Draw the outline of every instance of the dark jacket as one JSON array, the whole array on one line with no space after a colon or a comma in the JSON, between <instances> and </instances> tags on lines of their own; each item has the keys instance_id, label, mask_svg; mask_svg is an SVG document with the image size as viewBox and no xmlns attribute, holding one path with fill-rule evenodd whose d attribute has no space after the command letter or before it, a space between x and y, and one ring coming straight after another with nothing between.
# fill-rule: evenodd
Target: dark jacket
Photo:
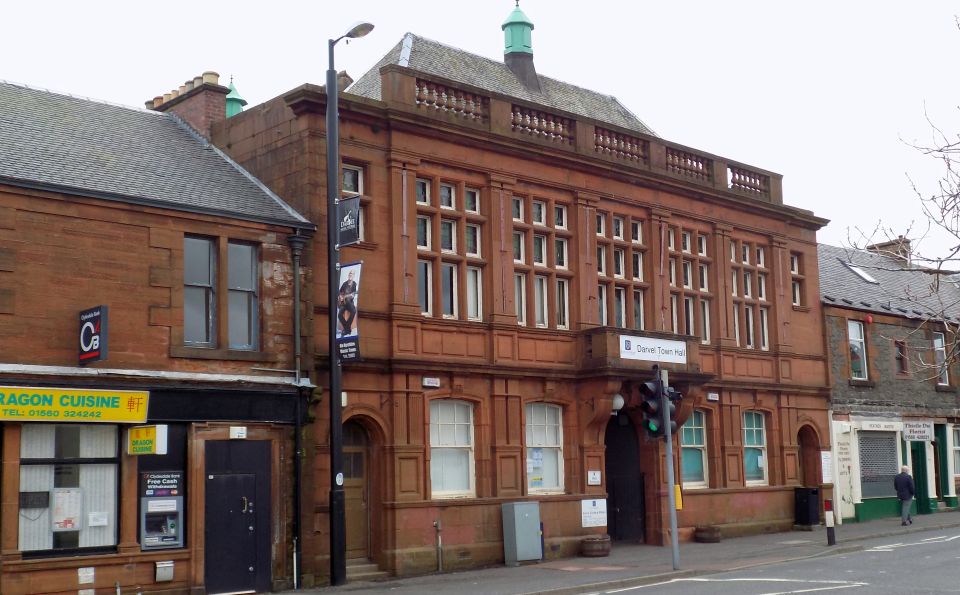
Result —
<instances>
[{"instance_id":1,"label":"dark jacket","mask_svg":"<svg viewBox=\"0 0 960 595\"><path fill-rule=\"evenodd\" d=\"M912 499L915 493L915 488L913 479L907 472L902 472L894 478L894 486L896 490L898 498L901 500L907 500Z\"/></svg>"}]
</instances>

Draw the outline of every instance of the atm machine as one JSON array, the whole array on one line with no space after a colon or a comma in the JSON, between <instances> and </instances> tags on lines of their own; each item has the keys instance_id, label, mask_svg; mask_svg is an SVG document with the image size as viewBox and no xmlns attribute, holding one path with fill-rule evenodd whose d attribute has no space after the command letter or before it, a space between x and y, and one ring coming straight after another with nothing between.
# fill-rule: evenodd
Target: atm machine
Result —
<instances>
[{"instance_id":1,"label":"atm machine","mask_svg":"<svg viewBox=\"0 0 960 595\"><path fill-rule=\"evenodd\" d=\"M183 537L184 533L183 518L182 471L141 473L140 524L140 541L142 550L150 550L183 547Z\"/></svg>"}]
</instances>

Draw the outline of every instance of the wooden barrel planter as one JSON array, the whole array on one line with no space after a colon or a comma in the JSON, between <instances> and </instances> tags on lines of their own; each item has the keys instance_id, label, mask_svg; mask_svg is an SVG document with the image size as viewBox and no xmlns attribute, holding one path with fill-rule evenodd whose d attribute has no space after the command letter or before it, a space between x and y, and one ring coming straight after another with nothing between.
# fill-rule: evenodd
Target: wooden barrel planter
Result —
<instances>
[{"instance_id":1,"label":"wooden barrel planter","mask_svg":"<svg viewBox=\"0 0 960 595\"><path fill-rule=\"evenodd\" d=\"M583 538L581 542L580 552L582 557L604 557L609 555L611 548L611 540L608 534L593 536Z\"/></svg>"},{"instance_id":2,"label":"wooden barrel planter","mask_svg":"<svg viewBox=\"0 0 960 595\"><path fill-rule=\"evenodd\" d=\"M694 533L694 541L701 543L717 543L721 541L721 535L720 528L715 526L703 526L699 527L696 527Z\"/></svg>"}]
</instances>

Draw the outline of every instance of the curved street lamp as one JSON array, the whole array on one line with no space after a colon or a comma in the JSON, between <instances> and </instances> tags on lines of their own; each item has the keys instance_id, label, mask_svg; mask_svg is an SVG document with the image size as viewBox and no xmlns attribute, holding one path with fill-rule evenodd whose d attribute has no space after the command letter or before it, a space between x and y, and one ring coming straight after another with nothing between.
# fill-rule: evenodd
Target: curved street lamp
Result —
<instances>
[{"instance_id":1,"label":"curved street lamp","mask_svg":"<svg viewBox=\"0 0 960 595\"><path fill-rule=\"evenodd\" d=\"M375 27L370 23L360 22L355 24L344 34L328 41L329 65L326 75L326 95L327 205L328 291L329 347L330 459L331 485L329 502L330 558L330 581L333 586L343 585L346 581L345 495L343 488L342 460L341 369L336 336L336 322L335 312L338 294L340 260L338 239L339 229L337 218L341 174L339 154L339 126L337 77L334 65L334 46L342 39L362 38Z\"/></svg>"}]
</instances>

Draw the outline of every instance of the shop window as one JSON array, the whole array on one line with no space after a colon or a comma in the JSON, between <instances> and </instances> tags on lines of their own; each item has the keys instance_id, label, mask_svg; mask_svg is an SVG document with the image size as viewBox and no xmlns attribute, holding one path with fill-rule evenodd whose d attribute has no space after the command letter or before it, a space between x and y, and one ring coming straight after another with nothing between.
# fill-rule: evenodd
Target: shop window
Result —
<instances>
[{"instance_id":1,"label":"shop window","mask_svg":"<svg viewBox=\"0 0 960 595\"><path fill-rule=\"evenodd\" d=\"M891 497L897 496L892 483L899 470L899 464L897 458L897 432L862 431L857 434L859 442L859 450L861 493L863 498Z\"/></svg>"},{"instance_id":2,"label":"shop window","mask_svg":"<svg viewBox=\"0 0 960 595\"><path fill-rule=\"evenodd\" d=\"M705 413L700 410L695 410L680 430L681 466L681 480L684 488L692 488L707 487L708 483L707 470L707 451L705 425Z\"/></svg>"},{"instance_id":3,"label":"shop window","mask_svg":"<svg viewBox=\"0 0 960 595\"><path fill-rule=\"evenodd\" d=\"M557 492L563 490L563 454L562 411L559 406L542 403L531 403L526 406L526 425L525 429L526 443L527 484L529 492Z\"/></svg>"},{"instance_id":4,"label":"shop window","mask_svg":"<svg viewBox=\"0 0 960 595\"><path fill-rule=\"evenodd\" d=\"M20 472L19 549L23 552L72 553L85 551L98 552L116 545L118 525L118 430L114 425L55 424L31 423L22 425L20 451Z\"/></svg>"},{"instance_id":5,"label":"shop window","mask_svg":"<svg viewBox=\"0 0 960 595\"><path fill-rule=\"evenodd\" d=\"M474 461L474 448L473 405L463 401L443 399L430 401L430 454L431 492L433 498L464 497L471 497L475 495Z\"/></svg>"},{"instance_id":6,"label":"shop window","mask_svg":"<svg viewBox=\"0 0 960 595\"><path fill-rule=\"evenodd\" d=\"M745 481L747 485L766 485L768 482L765 434L765 421L763 412L748 411L743 414L743 432Z\"/></svg>"},{"instance_id":7,"label":"shop window","mask_svg":"<svg viewBox=\"0 0 960 595\"><path fill-rule=\"evenodd\" d=\"M851 380L867 380L868 376L864 329L863 322L851 320L848 323L848 332Z\"/></svg>"}]
</instances>

